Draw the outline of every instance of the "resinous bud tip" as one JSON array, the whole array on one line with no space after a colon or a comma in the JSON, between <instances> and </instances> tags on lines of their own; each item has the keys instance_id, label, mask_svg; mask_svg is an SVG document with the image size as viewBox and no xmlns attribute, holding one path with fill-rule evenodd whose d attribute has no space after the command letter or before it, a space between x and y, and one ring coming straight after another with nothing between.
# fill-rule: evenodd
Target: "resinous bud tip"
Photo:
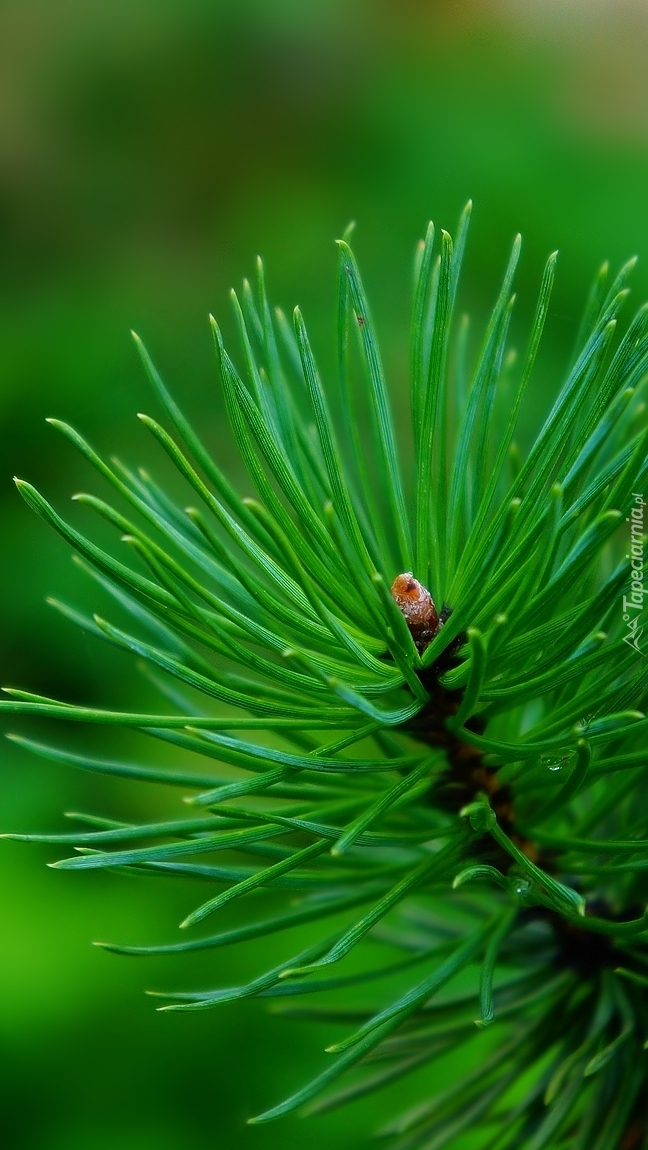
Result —
<instances>
[{"instance_id":1,"label":"resinous bud tip","mask_svg":"<svg viewBox=\"0 0 648 1150\"><path fill-rule=\"evenodd\" d=\"M427 647L439 630L440 620L432 596L426 587L409 572L405 572L396 576L391 587L391 593L395 603L403 615L418 650L422 652Z\"/></svg>"}]
</instances>

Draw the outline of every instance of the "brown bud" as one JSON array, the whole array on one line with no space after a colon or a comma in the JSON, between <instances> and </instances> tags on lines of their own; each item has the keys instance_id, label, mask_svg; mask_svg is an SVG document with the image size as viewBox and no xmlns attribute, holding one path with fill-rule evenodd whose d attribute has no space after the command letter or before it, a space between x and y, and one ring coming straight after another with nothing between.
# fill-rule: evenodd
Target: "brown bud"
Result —
<instances>
[{"instance_id":1,"label":"brown bud","mask_svg":"<svg viewBox=\"0 0 648 1150\"><path fill-rule=\"evenodd\" d=\"M392 597L403 615L419 652L424 651L439 630L440 622L433 600L427 588L416 579L410 571L396 576L391 587Z\"/></svg>"}]
</instances>

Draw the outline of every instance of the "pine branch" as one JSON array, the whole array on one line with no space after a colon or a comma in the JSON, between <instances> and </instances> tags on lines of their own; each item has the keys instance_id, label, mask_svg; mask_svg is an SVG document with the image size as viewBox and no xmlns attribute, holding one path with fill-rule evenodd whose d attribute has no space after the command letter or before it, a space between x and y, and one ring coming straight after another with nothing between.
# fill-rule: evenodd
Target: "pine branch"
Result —
<instances>
[{"instance_id":1,"label":"pine branch","mask_svg":"<svg viewBox=\"0 0 648 1150\"><path fill-rule=\"evenodd\" d=\"M471 1127L482 1150L632 1150L648 1143L644 1046L648 1024L648 912L646 908L648 647L642 642L644 521L648 442L643 395L648 368L648 304L618 334L631 260L608 288L605 270L590 295L576 353L549 413L513 475L508 463L549 313L557 253L548 257L524 360L517 370L508 343L520 242L517 238L474 364L468 365L467 321L456 306L470 211L468 204L454 240L430 224L416 254L410 361L414 459L400 448L375 328L348 233L339 243L338 353L341 423L336 423L329 381L323 380L299 308L292 327L268 302L263 267L233 302L240 349L230 354L213 320L217 367L232 428L256 494L242 499L182 413L138 336L135 343L167 424L139 415L186 485L186 510L148 476L104 461L73 427L50 419L112 487L117 506L85 493L74 498L114 527L130 550L119 559L71 526L29 482L15 480L24 501L68 542L108 604L91 618L53 599L52 605L89 634L137 656L161 700L152 714L85 707L7 688L0 712L83 724L127 727L202 757L196 773L157 764L155 741L148 762L112 760L10 734L29 753L95 773L183 787L194 814L144 824L73 814L64 833L3 836L75 847L55 868L201 878L211 891L179 924L188 929L240 899L244 925L176 942L100 945L121 954L147 955L225 946L308 924L311 941L244 986L172 994L163 1011L207 1009L243 997L287 998L353 987L348 1007L291 1009L293 1013L352 1025L319 1077L252 1121L268 1121L305 1104L322 1111L370 1093L463 1045L492 1023L493 1046L446 1090L389 1121L393 1150L458 1147ZM452 996L444 987L477 965L473 988ZM369 938L389 945L380 965L363 963ZM277 909L259 919L253 900L268 889ZM373 983L375 1007L356 1008L356 988ZM399 974L400 991L380 989L380 979ZM348 1070L355 1077L329 1094L328 1085ZM349 973L345 958L356 950L362 958Z\"/></svg>"}]
</instances>

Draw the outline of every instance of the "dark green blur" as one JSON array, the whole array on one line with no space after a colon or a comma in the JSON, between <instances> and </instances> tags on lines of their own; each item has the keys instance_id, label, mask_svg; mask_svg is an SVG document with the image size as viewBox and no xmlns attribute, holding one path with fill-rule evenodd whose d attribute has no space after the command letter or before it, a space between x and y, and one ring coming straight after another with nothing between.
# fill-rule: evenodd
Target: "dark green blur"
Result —
<instances>
[{"instance_id":1,"label":"dark green blur","mask_svg":"<svg viewBox=\"0 0 648 1150\"><path fill-rule=\"evenodd\" d=\"M617 262L648 251L648 18L639 4L593 0L461 0L111 0L6 0L0 12L0 349L1 681L72 701L122 706L154 698L128 658L77 634L44 604L47 593L95 607L96 599L71 564L68 550L26 508L11 485L12 473L31 479L63 510L74 490L102 488L86 466L43 420L50 414L71 421L107 453L166 472L134 413L153 408L127 332L136 327L219 458L245 483L233 453L217 391L207 312L228 317L227 288L251 271L257 250L264 256L272 298L287 309L300 302L325 371L332 370L335 240L350 219L358 220L356 247L378 322L396 404L405 377L411 255L429 217L451 229L466 198L476 201L463 299L478 320L486 313L516 230L525 236L518 305L520 331L528 319L545 256L561 248L558 282L534 402L541 411L571 346L589 280L603 257ZM169 940L198 893L187 886L45 870L56 851L3 842L0 846L0 1137L7 1150L187 1150L199 1148L359 1147L388 1105L388 1097L325 1119L246 1129L244 1118L278 1099L324 1063L322 1029L287 1023L255 1002L194 1016L160 1016L141 990L238 983L260 969L252 946L185 960L122 960L90 948L90 939ZM86 810L124 816L170 810L178 795L152 799L143 785L119 786L33 759L5 744L0 769L0 829L62 829L61 811ZM648 282L640 264L634 289L645 294ZM86 512L71 510L73 521L93 529ZM263 947L284 954L280 937ZM73 731L65 739L83 744L84 732Z\"/></svg>"}]
</instances>

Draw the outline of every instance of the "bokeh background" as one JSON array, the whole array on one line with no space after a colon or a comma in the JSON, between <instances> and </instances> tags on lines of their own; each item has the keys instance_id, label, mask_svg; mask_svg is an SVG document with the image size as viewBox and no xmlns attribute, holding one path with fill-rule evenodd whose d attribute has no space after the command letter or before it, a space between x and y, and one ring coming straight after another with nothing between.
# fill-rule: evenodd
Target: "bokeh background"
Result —
<instances>
[{"instance_id":1,"label":"bokeh background","mask_svg":"<svg viewBox=\"0 0 648 1150\"><path fill-rule=\"evenodd\" d=\"M480 317L489 305L515 231L525 236L517 322L529 316L545 255L561 248L560 274L535 401L541 408L570 350L588 282L601 259L648 255L648 8L646 0L65 0L3 0L0 17L0 681L77 701L122 704L149 696L128 659L73 632L43 602L49 593L95 606L62 543L29 513L10 483L12 473L31 478L58 506L93 480L87 467L43 420L50 413L71 421L105 451L164 470L134 414L152 406L127 333L139 329L220 459L238 473L215 384L207 312L227 317L227 288L251 270L257 250L265 257L273 299L285 307L301 303L325 371L331 367L336 237L352 217L359 222L356 245L379 325L392 382L405 370L411 252L429 217L451 229L466 198L476 201L463 304ZM272 1016L258 1002L195 1016L159 1016L142 993L143 987L236 983L259 968L253 947L204 955L192 965L118 959L89 947L92 937L139 941L170 938L191 900L186 889L114 877L73 876L44 868L53 851L2 842L0 852L0 1133L7 1150L191 1150L199 1148L361 1147L382 1103L360 1104L342 1116L251 1129L244 1117L275 1100L322 1064L323 1033ZM63 809L148 814L167 807L136 784L118 786L35 760L4 743L0 766L1 829L59 829ZM641 263L634 280L639 295L648 285Z\"/></svg>"}]
</instances>

